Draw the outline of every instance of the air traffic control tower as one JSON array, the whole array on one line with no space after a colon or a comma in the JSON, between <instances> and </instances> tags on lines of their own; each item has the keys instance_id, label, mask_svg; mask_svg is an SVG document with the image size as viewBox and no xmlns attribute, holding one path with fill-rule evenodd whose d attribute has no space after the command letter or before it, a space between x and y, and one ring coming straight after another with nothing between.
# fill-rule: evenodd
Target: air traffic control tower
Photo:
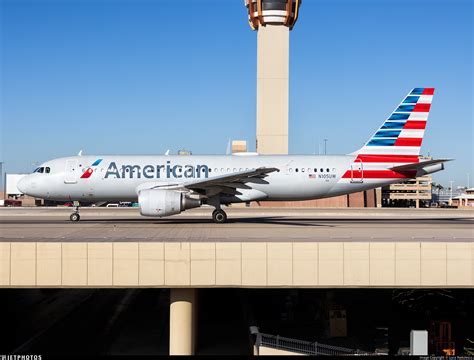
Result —
<instances>
[{"instance_id":1,"label":"air traffic control tower","mask_svg":"<svg viewBox=\"0 0 474 360\"><path fill-rule=\"evenodd\" d=\"M257 119L256 152L263 154L288 154L288 132L289 72L289 32L297 21L301 0L245 0L245 4L248 10L248 16L250 27L257 32Z\"/></svg>"}]
</instances>

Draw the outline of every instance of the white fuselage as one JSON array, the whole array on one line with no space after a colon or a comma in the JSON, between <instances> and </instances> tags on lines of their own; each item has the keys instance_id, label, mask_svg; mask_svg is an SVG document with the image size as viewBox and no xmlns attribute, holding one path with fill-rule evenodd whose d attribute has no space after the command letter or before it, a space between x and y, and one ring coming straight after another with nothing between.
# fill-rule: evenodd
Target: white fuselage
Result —
<instances>
[{"instance_id":1,"label":"white fuselage","mask_svg":"<svg viewBox=\"0 0 474 360\"><path fill-rule=\"evenodd\" d=\"M79 156L55 159L40 165L49 168L49 172L35 173L25 176L19 186L20 190L32 196L61 201L73 200L90 202L109 201L137 201L139 189L156 186L183 184L198 180L264 167L278 168L279 172L272 172L260 183L247 184L252 189L238 189L240 195L220 194L221 203L242 202L260 200L303 200L323 198L365 190L404 180L399 178L364 178L364 171L370 169L371 163L354 162L357 155L330 155L326 156L308 155L262 155L244 154L231 156L215 155L170 156L128 155ZM386 163L386 169L397 164Z\"/></svg>"}]
</instances>

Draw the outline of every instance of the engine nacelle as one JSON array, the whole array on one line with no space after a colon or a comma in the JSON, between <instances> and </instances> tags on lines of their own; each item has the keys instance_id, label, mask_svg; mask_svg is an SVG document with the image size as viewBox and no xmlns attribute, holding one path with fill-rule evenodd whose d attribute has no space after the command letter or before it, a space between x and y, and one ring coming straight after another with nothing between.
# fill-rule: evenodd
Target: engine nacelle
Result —
<instances>
[{"instance_id":1,"label":"engine nacelle","mask_svg":"<svg viewBox=\"0 0 474 360\"><path fill-rule=\"evenodd\" d=\"M162 217L177 214L185 210L201 206L201 200L192 198L181 192L170 190L148 189L140 190L138 199L141 215L146 216L153 216Z\"/></svg>"}]
</instances>

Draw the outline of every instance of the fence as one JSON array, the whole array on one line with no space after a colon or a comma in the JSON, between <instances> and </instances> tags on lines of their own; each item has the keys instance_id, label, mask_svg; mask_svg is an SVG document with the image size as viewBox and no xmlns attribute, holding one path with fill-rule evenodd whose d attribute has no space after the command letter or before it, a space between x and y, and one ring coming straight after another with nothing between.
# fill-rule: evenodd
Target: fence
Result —
<instances>
[{"instance_id":1,"label":"fence","mask_svg":"<svg viewBox=\"0 0 474 360\"><path fill-rule=\"evenodd\" d=\"M256 345L258 349L261 346L303 354L312 355L332 356L351 355L377 355L363 351L323 344L316 342L310 342L278 336L260 333L257 334Z\"/></svg>"}]
</instances>

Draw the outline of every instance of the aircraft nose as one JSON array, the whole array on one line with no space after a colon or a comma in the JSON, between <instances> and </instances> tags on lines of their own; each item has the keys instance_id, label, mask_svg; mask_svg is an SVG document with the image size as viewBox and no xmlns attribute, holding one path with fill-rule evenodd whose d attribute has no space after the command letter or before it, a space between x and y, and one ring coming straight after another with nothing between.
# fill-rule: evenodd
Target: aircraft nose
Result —
<instances>
[{"instance_id":1,"label":"aircraft nose","mask_svg":"<svg viewBox=\"0 0 474 360\"><path fill-rule=\"evenodd\" d=\"M25 194L27 194L29 187L30 179L29 181L28 176L25 176L19 180L17 184L17 187L19 191Z\"/></svg>"}]
</instances>

